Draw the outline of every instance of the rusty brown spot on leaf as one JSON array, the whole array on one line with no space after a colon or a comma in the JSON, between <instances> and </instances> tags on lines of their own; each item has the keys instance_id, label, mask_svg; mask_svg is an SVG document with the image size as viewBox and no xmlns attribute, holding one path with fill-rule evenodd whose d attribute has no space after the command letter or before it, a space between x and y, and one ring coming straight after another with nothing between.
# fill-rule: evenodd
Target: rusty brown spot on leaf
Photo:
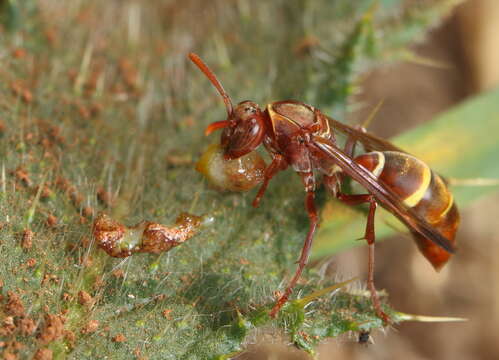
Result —
<instances>
[{"instance_id":1,"label":"rusty brown spot on leaf","mask_svg":"<svg viewBox=\"0 0 499 360\"><path fill-rule=\"evenodd\" d=\"M40 132L43 136L42 140L40 141L41 145L48 149L52 147L56 144L62 146L66 143L64 136L62 135L62 131L60 127L46 120L38 119L37 123L40 130Z\"/></svg>"},{"instance_id":2,"label":"rusty brown spot on leaf","mask_svg":"<svg viewBox=\"0 0 499 360\"><path fill-rule=\"evenodd\" d=\"M29 268L33 268L36 264L36 259L34 258L29 258L26 262L26 266Z\"/></svg>"},{"instance_id":3,"label":"rusty brown spot on leaf","mask_svg":"<svg viewBox=\"0 0 499 360\"><path fill-rule=\"evenodd\" d=\"M119 70L124 82L126 86L130 92L136 92L138 89L138 73L133 63L129 60L123 57L119 62Z\"/></svg>"},{"instance_id":4,"label":"rusty brown spot on leaf","mask_svg":"<svg viewBox=\"0 0 499 360\"><path fill-rule=\"evenodd\" d=\"M172 309L166 309L162 311L162 316L167 319L170 320L172 320L172 314L171 316Z\"/></svg>"},{"instance_id":5,"label":"rusty brown spot on leaf","mask_svg":"<svg viewBox=\"0 0 499 360\"><path fill-rule=\"evenodd\" d=\"M242 265L246 265L250 264L250 261L245 258L241 258L240 257L239 262Z\"/></svg>"},{"instance_id":6,"label":"rusty brown spot on leaf","mask_svg":"<svg viewBox=\"0 0 499 360\"><path fill-rule=\"evenodd\" d=\"M16 328L14 321L14 317L12 316L8 316L3 319L2 325L0 327L0 336L4 336L3 337L12 335L15 332Z\"/></svg>"},{"instance_id":7,"label":"rusty brown spot on leaf","mask_svg":"<svg viewBox=\"0 0 499 360\"><path fill-rule=\"evenodd\" d=\"M58 36L57 31L52 27L50 27L44 30L44 35L51 47L55 47L57 45L58 41Z\"/></svg>"},{"instance_id":8,"label":"rusty brown spot on leaf","mask_svg":"<svg viewBox=\"0 0 499 360\"><path fill-rule=\"evenodd\" d=\"M89 334L95 332L99 327L99 321L97 320L91 320L82 328L81 333L84 334Z\"/></svg>"},{"instance_id":9,"label":"rusty brown spot on leaf","mask_svg":"<svg viewBox=\"0 0 499 360\"><path fill-rule=\"evenodd\" d=\"M54 341L62 338L64 334L64 324L65 320L63 316L57 315L47 314L45 317L44 323L38 338L42 344L47 344Z\"/></svg>"},{"instance_id":10,"label":"rusty brown spot on leaf","mask_svg":"<svg viewBox=\"0 0 499 360\"><path fill-rule=\"evenodd\" d=\"M30 229L26 229L22 232L21 237L21 247L26 250L32 249L34 233Z\"/></svg>"},{"instance_id":11,"label":"rusty brown spot on leaf","mask_svg":"<svg viewBox=\"0 0 499 360\"><path fill-rule=\"evenodd\" d=\"M48 273L45 273L43 277L41 282L42 286L46 285L52 282L52 283L59 284L60 282L60 281L57 275Z\"/></svg>"},{"instance_id":12,"label":"rusty brown spot on leaf","mask_svg":"<svg viewBox=\"0 0 499 360\"><path fill-rule=\"evenodd\" d=\"M20 331L23 336L27 336L32 335L35 331L37 327L36 324L34 320L30 318L23 318L19 320L18 327Z\"/></svg>"},{"instance_id":13,"label":"rusty brown spot on leaf","mask_svg":"<svg viewBox=\"0 0 499 360\"><path fill-rule=\"evenodd\" d=\"M12 172L16 179L17 180L25 186L27 187L31 187L33 183L27 171L21 166L20 165L17 169Z\"/></svg>"},{"instance_id":14,"label":"rusty brown spot on leaf","mask_svg":"<svg viewBox=\"0 0 499 360\"><path fill-rule=\"evenodd\" d=\"M97 197L100 202L107 207L111 207L113 203L113 199L111 194L102 187L100 187L97 191Z\"/></svg>"},{"instance_id":15,"label":"rusty brown spot on leaf","mask_svg":"<svg viewBox=\"0 0 499 360\"><path fill-rule=\"evenodd\" d=\"M46 225L51 228L56 227L58 222L58 221L57 217L52 214L49 214L47 217L46 221Z\"/></svg>"},{"instance_id":16,"label":"rusty brown spot on leaf","mask_svg":"<svg viewBox=\"0 0 499 360\"><path fill-rule=\"evenodd\" d=\"M4 310L7 315L18 316L24 316L25 312L25 309L23 304L20 299L19 295L12 291L7 291L8 300L6 305L5 303Z\"/></svg>"},{"instance_id":17,"label":"rusty brown spot on leaf","mask_svg":"<svg viewBox=\"0 0 499 360\"><path fill-rule=\"evenodd\" d=\"M52 360L53 358L53 352L51 349L47 348L40 348L42 349L38 349L33 358L33 360Z\"/></svg>"},{"instance_id":18,"label":"rusty brown spot on leaf","mask_svg":"<svg viewBox=\"0 0 499 360\"><path fill-rule=\"evenodd\" d=\"M85 218L89 218L93 216L94 212L93 208L89 206L85 206L82 210L82 213Z\"/></svg>"},{"instance_id":19,"label":"rusty brown spot on leaf","mask_svg":"<svg viewBox=\"0 0 499 360\"><path fill-rule=\"evenodd\" d=\"M91 307L94 305L95 301L94 298L87 292L82 290L78 292L78 303L86 307Z\"/></svg>"},{"instance_id":20,"label":"rusty brown spot on leaf","mask_svg":"<svg viewBox=\"0 0 499 360\"><path fill-rule=\"evenodd\" d=\"M318 38L314 36L309 35L302 38L297 41L293 49L294 53L299 56L303 56L310 55L314 48L316 48L320 46L320 42Z\"/></svg>"},{"instance_id":21,"label":"rusty brown spot on leaf","mask_svg":"<svg viewBox=\"0 0 499 360\"><path fill-rule=\"evenodd\" d=\"M46 200L52 198L54 195L53 191L46 185L45 184L41 190L40 197L42 200ZM35 188L35 192L38 192L39 190L39 186L36 186Z\"/></svg>"},{"instance_id":22,"label":"rusty brown spot on leaf","mask_svg":"<svg viewBox=\"0 0 499 360\"><path fill-rule=\"evenodd\" d=\"M112 338L113 343L114 342L119 343L125 342L127 340L125 336L121 333L120 333L116 335Z\"/></svg>"},{"instance_id":23,"label":"rusty brown spot on leaf","mask_svg":"<svg viewBox=\"0 0 499 360\"><path fill-rule=\"evenodd\" d=\"M72 349L75 345L76 341L76 336L74 332L69 330L64 330L64 338L66 342Z\"/></svg>"},{"instance_id":24,"label":"rusty brown spot on leaf","mask_svg":"<svg viewBox=\"0 0 499 360\"><path fill-rule=\"evenodd\" d=\"M72 301L73 299L73 297L68 293L66 292L62 294L62 300L67 302L68 301Z\"/></svg>"},{"instance_id":25,"label":"rusty brown spot on leaf","mask_svg":"<svg viewBox=\"0 0 499 360\"><path fill-rule=\"evenodd\" d=\"M21 48L17 48L12 51L12 56L17 59L21 59L25 57L27 53L25 49Z\"/></svg>"},{"instance_id":26,"label":"rusty brown spot on leaf","mask_svg":"<svg viewBox=\"0 0 499 360\"><path fill-rule=\"evenodd\" d=\"M117 269L113 271L112 274L115 278L124 278L125 272L124 273L123 269Z\"/></svg>"},{"instance_id":27,"label":"rusty brown spot on leaf","mask_svg":"<svg viewBox=\"0 0 499 360\"><path fill-rule=\"evenodd\" d=\"M10 85L11 89L15 95L20 97L24 103L31 103L33 99L32 93L31 92L23 82L19 80L15 81L12 81Z\"/></svg>"}]
</instances>

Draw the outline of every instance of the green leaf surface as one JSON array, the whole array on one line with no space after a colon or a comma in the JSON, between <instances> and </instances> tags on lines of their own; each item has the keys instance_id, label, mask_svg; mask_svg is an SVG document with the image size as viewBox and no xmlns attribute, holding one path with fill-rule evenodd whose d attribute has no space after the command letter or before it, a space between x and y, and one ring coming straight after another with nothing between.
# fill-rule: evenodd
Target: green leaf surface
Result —
<instances>
[{"instance_id":1,"label":"green leaf surface","mask_svg":"<svg viewBox=\"0 0 499 360\"><path fill-rule=\"evenodd\" d=\"M398 59L410 41L420 37L450 11L453 1L427 1L412 5L400 0L383 0L374 12L373 0L267 1L198 1L126 1L76 0L1 1L0 18L0 246L1 320L33 321L37 330L30 333L17 327L0 327L3 357L32 358L37 350L52 350L54 359L134 359L142 356L152 359L195 359L228 358L244 349L256 332L268 331L284 333L291 342L313 354L319 341L347 332L383 326L373 313L368 294L358 284L317 297L307 307L298 300L336 283L316 269L307 269L290 302L277 320L268 318L276 290L282 290L293 269L308 226L299 178L290 171L279 174L257 210L250 206L253 194L221 193L209 187L194 169L194 161L207 145L219 139L203 137L203 126L226 116L220 99L208 81L186 58L187 52L196 51L211 66L235 101L251 98L261 104L290 97L313 103L317 108L334 109L341 116L359 73L377 64ZM215 222L185 243L164 254L137 254L125 259L111 258L92 243L92 222L99 211L129 226L145 220L171 226L180 212L212 216Z\"/></svg>"}]
</instances>

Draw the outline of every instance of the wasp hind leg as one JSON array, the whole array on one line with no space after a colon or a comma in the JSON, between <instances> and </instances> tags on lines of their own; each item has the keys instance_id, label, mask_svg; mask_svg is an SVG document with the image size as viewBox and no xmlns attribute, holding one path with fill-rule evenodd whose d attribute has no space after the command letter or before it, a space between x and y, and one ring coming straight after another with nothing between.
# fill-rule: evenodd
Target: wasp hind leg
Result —
<instances>
[{"instance_id":1,"label":"wasp hind leg","mask_svg":"<svg viewBox=\"0 0 499 360\"><path fill-rule=\"evenodd\" d=\"M377 316L382 319L385 325L391 323L390 317L382 310L380 301L375 287L374 280L375 247L375 231L374 227L375 213L377 206L377 202L372 194L344 194L338 191L337 196L339 200L349 205L357 205L365 203L369 203L369 210L364 238L368 244L368 274L367 285L371 295L372 304Z\"/></svg>"}]
</instances>

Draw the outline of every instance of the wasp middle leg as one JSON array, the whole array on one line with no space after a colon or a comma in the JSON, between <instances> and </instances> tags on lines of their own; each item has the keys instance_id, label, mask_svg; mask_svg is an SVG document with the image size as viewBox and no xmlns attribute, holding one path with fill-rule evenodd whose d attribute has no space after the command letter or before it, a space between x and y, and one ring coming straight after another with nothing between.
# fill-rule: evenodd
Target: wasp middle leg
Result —
<instances>
[{"instance_id":1,"label":"wasp middle leg","mask_svg":"<svg viewBox=\"0 0 499 360\"><path fill-rule=\"evenodd\" d=\"M294 275L284 292L277 301L271 311L270 316L274 318L285 303L286 303L302 273L308 261L309 255L315 232L318 226L319 220L316 208L314 203L315 189L315 179L312 172L305 173L300 173L306 192L305 205L309 219L309 230L308 232L302 248L300 257L298 261L298 266Z\"/></svg>"}]
</instances>

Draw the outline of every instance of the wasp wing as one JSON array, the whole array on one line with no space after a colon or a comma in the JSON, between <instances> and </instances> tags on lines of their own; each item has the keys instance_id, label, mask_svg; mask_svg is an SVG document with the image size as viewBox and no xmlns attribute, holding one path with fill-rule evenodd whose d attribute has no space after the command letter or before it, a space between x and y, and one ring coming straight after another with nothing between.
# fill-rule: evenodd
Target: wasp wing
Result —
<instances>
[{"instance_id":1,"label":"wasp wing","mask_svg":"<svg viewBox=\"0 0 499 360\"><path fill-rule=\"evenodd\" d=\"M352 138L364 145L366 151L395 151L404 153L408 153L407 152L399 148L388 141L367 132L361 130L361 128L354 127L340 122L330 117L324 115L327 119L333 131L338 131L346 135L347 137Z\"/></svg>"},{"instance_id":2,"label":"wasp wing","mask_svg":"<svg viewBox=\"0 0 499 360\"><path fill-rule=\"evenodd\" d=\"M375 177L372 173L356 163L330 140L315 136L314 141L310 145L333 160L342 170L346 174L356 181L375 197L378 202L398 218L411 230L430 240L448 252L453 253L455 252L454 248L450 241L441 234L411 208L403 204L397 195Z\"/></svg>"}]
</instances>

